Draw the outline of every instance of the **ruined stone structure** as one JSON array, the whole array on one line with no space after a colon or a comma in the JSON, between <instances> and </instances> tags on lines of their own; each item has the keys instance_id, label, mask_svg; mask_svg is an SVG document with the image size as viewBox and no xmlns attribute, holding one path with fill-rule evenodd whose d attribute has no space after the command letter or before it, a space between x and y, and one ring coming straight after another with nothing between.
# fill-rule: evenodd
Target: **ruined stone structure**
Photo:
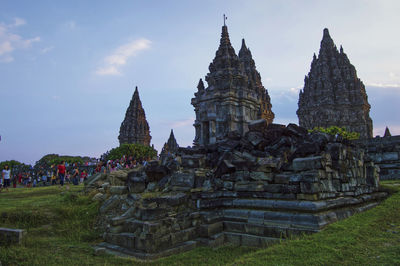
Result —
<instances>
[{"instance_id":1,"label":"ruined stone structure","mask_svg":"<svg viewBox=\"0 0 400 266\"><path fill-rule=\"evenodd\" d=\"M102 201L98 223L104 231L103 242L98 245L98 250L133 256L143 259L152 259L188 250L201 245L216 246L226 243L238 245L263 247L292 235L317 232L329 224L377 205L388 193L378 191L378 169L362 149L343 139L322 133L310 133L294 124L287 125L267 124L265 119L249 122L249 131L243 136L232 134L215 145L179 149L178 157L174 160L178 165L168 166L170 162L151 161L147 166L129 170L115 171L107 175L99 173L86 181L85 189L96 200Z\"/></svg>"},{"instance_id":2,"label":"ruined stone structure","mask_svg":"<svg viewBox=\"0 0 400 266\"><path fill-rule=\"evenodd\" d=\"M393 180L400 179L400 136L393 136L387 135L387 132L385 131L385 137L378 137L367 139L362 139L354 142L357 146L364 148L369 159L373 161L375 165L379 166L380 172L379 171L380 180Z\"/></svg>"},{"instance_id":3,"label":"ruined stone structure","mask_svg":"<svg viewBox=\"0 0 400 266\"><path fill-rule=\"evenodd\" d=\"M195 136L194 145L200 145L213 144L218 140L223 138L228 132L237 131L240 135L244 135L248 130L248 123L252 120L263 118L269 123L273 122L274 114L271 110L270 98L267 91L262 85L260 75L256 68L250 50L246 47L244 39L238 57L230 42L227 26L223 25L219 48L213 61L209 66L209 72L206 77L208 85L206 89L203 82L200 78L195 96L192 100L192 104L195 108L196 118L194 125L195 129Z\"/></svg>"},{"instance_id":4,"label":"ruined stone structure","mask_svg":"<svg viewBox=\"0 0 400 266\"><path fill-rule=\"evenodd\" d=\"M370 107L364 85L361 80L357 77L356 69L350 62L342 47L339 52L329 34L328 29L324 29L323 33L323 37L318 57L314 54L309 74L305 78L304 89L300 91L297 114L299 119L300 126L310 129L317 127L325 127L334 126L345 127L348 131L360 133L360 138L371 138L373 129L372 121L369 115Z\"/></svg>"},{"instance_id":5,"label":"ruined stone structure","mask_svg":"<svg viewBox=\"0 0 400 266\"><path fill-rule=\"evenodd\" d=\"M141 101L139 95L138 88L136 87L132 98L125 114L125 118L121 124L119 137L118 137L120 144L129 143L137 143L149 146L151 139L149 127Z\"/></svg>"},{"instance_id":6,"label":"ruined stone structure","mask_svg":"<svg viewBox=\"0 0 400 266\"><path fill-rule=\"evenodd\" d=\"M179 150L179 146L176 140L172 129L171 128L171 132L168 140L164 145L160 154L160 155L177 154L178 150Z\"/></svg>"}]
</instances>

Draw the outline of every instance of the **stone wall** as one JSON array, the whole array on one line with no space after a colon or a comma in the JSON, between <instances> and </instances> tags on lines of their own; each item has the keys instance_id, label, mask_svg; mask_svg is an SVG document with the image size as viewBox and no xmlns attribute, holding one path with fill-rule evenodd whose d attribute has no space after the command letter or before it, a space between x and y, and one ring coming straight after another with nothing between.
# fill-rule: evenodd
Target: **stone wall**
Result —
<instances>
[{"instance_id":1,"label":"stone wall","mask_svg":"<svg viewBox=\"0 0 400 266\"><path fill-rule=\"evenodd\" d=\"M127 254L144 259L151 259L190 249L200 245L216 246L226 243L250 246L265 246L292 235L317 232L326 225L377 205L387 194L378 190L378 168L364 155L364 150L344 140L320 133L309 134L306 130L293 124L286 126L273 124L268 125L262 120L249 123L250 131L243 137L234 133L229 134L226 139L216 144L198 148L181 148L177 158L162 165L155 161L150 163L149 166L128 171L118 171L108 175L100 174L89 180L86 184L87 191L93 195L93 200L102 200L99 223L105 232L103 236L104 240L99 246L115 253Z\"/></svg>"},{"instance_id":2,"label":"stone wall","mask_svg":"<svg viewBox=\"0 0 400 266\"><path fill-rule=\"evenodd\" d=\"M365 147L367 153L370 158L380 169L379 175L381 180L389 180L400 179L400 136L388 136L386 137L378 137L365 140L361 140L356 142L359 146Z\"/></svg>"}]
</instances>

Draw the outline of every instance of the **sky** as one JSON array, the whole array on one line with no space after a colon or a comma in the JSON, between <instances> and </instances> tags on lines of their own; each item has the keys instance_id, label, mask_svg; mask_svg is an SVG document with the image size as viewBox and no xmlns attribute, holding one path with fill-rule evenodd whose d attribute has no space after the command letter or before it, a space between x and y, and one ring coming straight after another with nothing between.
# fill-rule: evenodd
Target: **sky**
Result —
<instances>
[{"instance_id":1,"label":"sky","mask_svg":"<svg viewBox=\"0 0 400 266\"><path fill-rule=\"evenodd\" d=\"M296 114L299 90L304 86L304 77L309 71L313 53L318 54L323 29L328 28L336 46L342 45L352 64L356 67L359 78L364 82L371 106L370 115L374 123L374 134L382 136L387 125L393 135L400 134L400 37L398 33L400 1L377 1L302 1L298 0L278 1L224 1L220 0L190 1L41 1L0 0L0 161L12 159L32 164L48 153L97 157L118 145L119 129L136 85L151 129L152 142L159 151L173 129L179 146L191 146L194 138L194 110L190 103L199 79L205 76L218 48L224 13L227 17L227 25L233 47L237 53L243 37L251 51L264 85L270 94L276 123L299 123Z\"/></svg>"}]
</instances>

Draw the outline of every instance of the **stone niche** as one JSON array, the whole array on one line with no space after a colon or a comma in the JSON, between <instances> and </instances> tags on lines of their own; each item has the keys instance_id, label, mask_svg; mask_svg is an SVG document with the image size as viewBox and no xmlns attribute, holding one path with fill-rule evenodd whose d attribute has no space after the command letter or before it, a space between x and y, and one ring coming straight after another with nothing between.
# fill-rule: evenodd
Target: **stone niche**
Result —
<instances>
[{"instance_id":1,"label":"stone niche","mask_svg":"<svg viewBox=\"0 0 400 266\"><path fill-rule=\"evenodd\" d=\"M142 259L153 259L188 250L201 245L216 246L226 243L249 246L264 247L293 235L318 232L328 224L376 206L388 194L379 190L378 168L364 150L341 138L321 133L308 133L305 129L293 124L287 125L268 124L264 119L249 123L249 131L243 136L233 133L215 144L192 148L180 148L177 157L163 163L152 161L145 167L114 172L108 175L99 174L86 181L86 190L96 200L102 201L98 225L104 232L103 241L97 247L118 254L130 255Z\"/></svg>"}]
</instances>

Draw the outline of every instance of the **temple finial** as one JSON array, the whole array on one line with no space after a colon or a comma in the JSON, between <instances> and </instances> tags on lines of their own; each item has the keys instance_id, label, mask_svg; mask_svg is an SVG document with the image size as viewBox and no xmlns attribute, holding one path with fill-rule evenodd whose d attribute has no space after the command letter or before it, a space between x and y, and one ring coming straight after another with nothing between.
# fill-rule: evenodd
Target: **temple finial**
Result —
<instances>
[{"instance_id":1,"label":"temple finial","mask_svg":"<svg viewBox=\"0 0 400 266\"><path fill-rule=\"evenodd\" d=\"M224 26L226 26L226 22L227 18L225 14L223 14L223 18Z\"/></svg>"}]
</instances>

